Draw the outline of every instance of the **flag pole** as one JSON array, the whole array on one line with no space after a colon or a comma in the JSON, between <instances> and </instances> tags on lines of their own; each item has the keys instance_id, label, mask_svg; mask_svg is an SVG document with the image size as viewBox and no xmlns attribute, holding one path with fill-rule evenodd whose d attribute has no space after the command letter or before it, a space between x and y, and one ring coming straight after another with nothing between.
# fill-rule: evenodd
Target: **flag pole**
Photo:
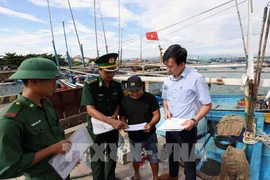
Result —
<instances>
[{"instance_id":1,"label":"flag pole","mask_svg":"<svg viewBox=\"0 0 270 180\"><path fill-rule=\"evenodd\" d=\"M164 63L162 61L162 53L163 55L162 49L159 42L159 38L157 41L158 41L158 45L160 54L160 64Z\"/></svg>"}]
</instances>

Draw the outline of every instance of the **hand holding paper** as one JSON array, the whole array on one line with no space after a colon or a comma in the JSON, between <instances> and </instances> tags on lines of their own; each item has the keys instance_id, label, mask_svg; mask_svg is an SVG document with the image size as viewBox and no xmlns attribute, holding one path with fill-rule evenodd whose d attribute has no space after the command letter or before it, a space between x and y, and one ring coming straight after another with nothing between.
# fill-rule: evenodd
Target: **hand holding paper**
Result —
<instances>
[{"instance_id":1,"label":"hand holding paper","mask_svg":"<svg viewBox=\"0 0 270 180\"><path fill-rule=\"evenodd\" d=\"M55 154L49 161L49 163L62 178L62 179L66 179L72 170L82 157L89 146L93 144L93 142L85 126L81 125L68 139L72 144L71 148L69 152L65 154Z\"/></svg>"},{"instance_id":2,"label":"hand holding paper","mask_svg":"<svg viewBox=\"0 0 270 180\"><path fill-rule=\"evenodd\" d=\"M186 128L184 127L186 126L181 125L187 120L185 119L176 118L172 118L167 120L158 128L158 130L165 131L181 131Z\"/></svg>"},{"instance_id":3,"label":"hand holding paper","mask_svg":"<svg viewBox=\"0 0 270 180\"><path fill-rule=\"evenodd\" d=\"M97 135L98 134L99 134L103 133L108 132L114 129L112 126L106 123L96 119L92 117L91 119L93 128L93 133Z\"/></svg>"},{"instance_id":4,"label":"hand holding paper","mask_svg":"<svg viewBox=\"0 0 270 180\"><path fill-rule=\"evenodd\" d=\"M123 129L126 131L136 131L143 130L145 125L147 124L145 123L139 123L141 124L129 125L129 128Z\"/></svg>"},{"instance_id":5,"label":"hand holding paper","mask_svg":"<svg viewBox=\"0 0 270 180\"><path fill-rule=\"evenodd\" d=\"M149 133L151 131L152 127L151 128L150 124L145 124L144 128L144 132L147 133Z\"/></svg>"}]
</instances>

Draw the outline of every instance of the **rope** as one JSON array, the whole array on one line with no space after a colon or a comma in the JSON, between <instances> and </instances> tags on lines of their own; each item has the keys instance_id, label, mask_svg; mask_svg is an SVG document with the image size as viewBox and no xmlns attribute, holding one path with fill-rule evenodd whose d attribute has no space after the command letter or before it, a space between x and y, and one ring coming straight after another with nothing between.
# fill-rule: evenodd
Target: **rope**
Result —
<instances>
[{"instance_id":1,"label":"rope","mask_svg":"<svg viewBox=\"0 0 270 180\"><path fill-rule=\"evenodd\" d=\"M206 13L221 7L232 2L234 0L229 0L231 1L228 1L220 5L214 7L205 11L195 15L191 17L186 19L170 25L161 29L155 31L158 31L156 32L164 30L171 27L181 23L183 22L191 19Z\"/></svg>"},{"instance_id":2,"label":"rope","mask_svg":"<svg viewBox=\"0 0 270 180\"><path fill-rule=\"evenodd\" d=\"M254 100L252 101L257 100L257 96L252 97L250 96L245 96L245 98L247 98L249 100Z\"/></svg>"},{"instance_id":3,"label":"rope","mask_svg":"<svg viewBox=\"0 0 270 180\"><path fill-rule=\"evenodd\" d=\"M236 6L234 5L232 6L230 6L230 7L218 12L208 16L197 21L195 21L195 22L181 28L171 32L167 34L160 37L160 39L164 37L174 33L190 26L200 22L204 20L214 16L218 14L226 11ZM246 0L239 3L240 4L241 4L245 2ZM163 30L163 29L159 30L156 32ZM192 16L191 18L193 18Z\"/></svg>"},{"instance_id":4,"label":"rope","mask_svg":"<svg viewBox=\"0 0 270 180\"><path fill-rule=\"evenodd\" d=\"M263 134L257 134L255 138L252 139L256 141L258 141L256 142L260 141L267 147L270 149L270 135L267 134L260 129L257 129Z\"/></svg>"}]
</instances>

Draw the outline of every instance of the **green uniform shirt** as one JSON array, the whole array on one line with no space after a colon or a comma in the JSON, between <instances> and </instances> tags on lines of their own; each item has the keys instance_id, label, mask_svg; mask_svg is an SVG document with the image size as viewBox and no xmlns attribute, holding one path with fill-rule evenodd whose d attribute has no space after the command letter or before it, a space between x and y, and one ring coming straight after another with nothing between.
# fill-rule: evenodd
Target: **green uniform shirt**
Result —
<instances>
[{"instance_id":1,"label":"green uniform shirt","mask_svg":"<svg viewBox=\"0 0 270 180\"><path fill-rule=\"evenodd\" d=\"M113 115L116 108L120 103L121 100L124 96L122 89L121 84L113 80L112 80L108 89L105 85L101 77L102 76L98 76L85 82L83 87L81 105L84 106L91 105L96 107L94 108L106 116L111 116ZM87 115L87 119L90 120L91 116Z\"/></svg>"},{"instance_id":2,"label":"green uniform shirt","mask_svg":"<svg viewBox=\"0 0 270 180\"><path fill-rule=\"evenodd\" d=\"M0 178L8 178L20 176L23 174L29 176L34 176L48 170L52 169L48 162L51 156L44 159L33 166L30 165L33 163L36 152L45 148L64 139L64 132L60 124L56 113L52 105L48 100L44 99L41 100L42 108L36 105L31 101L23 96L19 95L17 99L7 107L0 113L0 142L2 143L0 147L0 155L1 159L0 164Z\"/></svg>"}]
</instances>

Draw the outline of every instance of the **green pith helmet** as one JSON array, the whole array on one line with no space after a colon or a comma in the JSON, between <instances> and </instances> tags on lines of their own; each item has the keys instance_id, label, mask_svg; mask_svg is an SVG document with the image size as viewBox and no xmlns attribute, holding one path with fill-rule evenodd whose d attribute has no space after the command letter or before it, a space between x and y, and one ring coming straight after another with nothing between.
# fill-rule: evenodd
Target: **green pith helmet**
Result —
<instances>
[{"instance_id":1,"label":"green pith helmet","mask_svg":"<svg viewBox=\"0 0 270 180\"><path fill-rule=\"evenodd\" d=\"M55 78L56 79L60 79L64 77L60 74L56 65L54 62L48 59L44 58L38 58L40 57L36 58L30 58L23 61L20 66L17 72L8 78L11 79L51 79Z\"/></svg>"}]
</instances>

